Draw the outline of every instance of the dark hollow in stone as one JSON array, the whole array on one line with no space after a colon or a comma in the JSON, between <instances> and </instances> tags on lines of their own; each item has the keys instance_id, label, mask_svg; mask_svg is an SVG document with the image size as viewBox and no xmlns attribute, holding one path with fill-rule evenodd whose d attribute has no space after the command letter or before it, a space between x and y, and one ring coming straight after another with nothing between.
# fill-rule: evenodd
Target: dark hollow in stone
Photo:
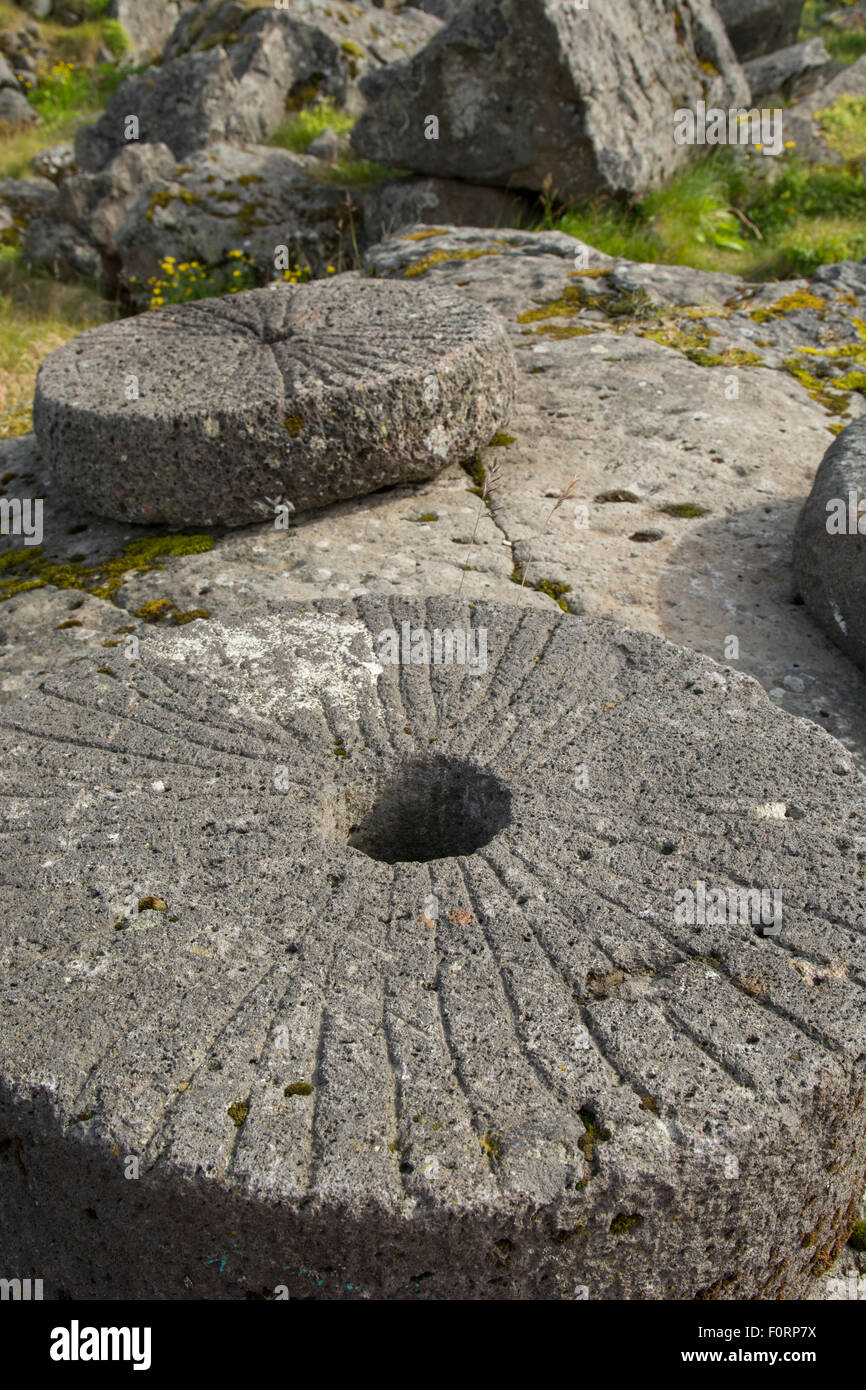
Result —
<instances>
[{"instance_id":1,"label":"dark hollow in stone","mask_svg":"<svg viewBox=\"0 0 866 1390\"><path fill-rule=\"evenodd\" d=\"M284 1285L292 1298L573 1298L579 1285L594 1299L799 1298L842 1248L866 1180L863 892L858 842L866 833L866 794L844 748L815 725L781 712L754 680L653 636L604 622L489 603L371 598L275 607L141 635L138 663L115 650L75 665L0 710L0 794L5 866L0 902L0 1147L0 1244L4 1277L38 1276L78 1298L233 1298ZM486 669L378 662L377 641L406 622L412 629L485 631ZM695 885L782 890L779 937L737 917L691 925L675 915L675 893ZM137 1181L124 1175L128 1155L141 1161ZM167 909L135 914L148 897Z\"/></svg>"},{"instance_id":2,"label":"dark hollow in stone","mask_svg":"<svg viewBox=\"0 0 866 1390\"><path fill-rule=\"evenodd\" d=\"M346 800L350 823L345 842L369 856L384 863L423 862L470 854L486 845L510 823L511 795L498 779L457 758L413 759L374 790L371 801L369 789L350 788Z\"/></svg>"}]
</instances>

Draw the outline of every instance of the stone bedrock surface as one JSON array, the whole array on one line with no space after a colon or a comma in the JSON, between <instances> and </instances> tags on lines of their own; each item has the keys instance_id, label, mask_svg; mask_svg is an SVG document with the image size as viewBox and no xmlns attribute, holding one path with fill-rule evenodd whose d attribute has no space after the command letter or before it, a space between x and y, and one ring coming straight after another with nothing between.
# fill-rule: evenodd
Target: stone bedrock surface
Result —
<instances>
[{"instance_id":1,"label":"stone bedrock surface","mask_svg":"<svg viewBox=\"0 0 866 1390\"><path fill-rule=\"evenodd\" d=\"M862 887L855 838L865 832L863 784L841 746L816 726L778 711L754 680L657 638L609 623L494 604L370 598L270 608L143 638L134 662L112 651L3 708L1 774L6 835L0 1052L0 1238L7 1275L44 1277L51 1297L265 1297L284 1284L292 1297L571 1297L585 1284L591 1298L789 1298L802 1295L844 1242L865 1180ZM674 891L696 883L781 889L784 919L777 939L750 925L683 927L674 920ZM380 633L411 628L486 630L487 668L384 664ZM123 1178L129 1155L140 1157L139 1180Z\"/></svg>"},{"instance_id":2,"label":"stone bedrock surface","mask_svg":"<svg viewBox=\"0 0 866 1390\"><path fill-rule=\"evenodd\" d=\"M794 570L804 602L824 630L851 659L866 671L866 484L866 416L849 425L830 446L818 470L813 487L798 520L794 538Z\"/></svg>"},{"instance_id":3,"label":"stone bedrock surface","mask_svg":"<svg viewBox=\"0 0 866 1390\"><path fill-rule=\"evenodd\" d=\"M241 525L273 514L276 499L287 501L299 512L402 482L419 482L473 453L507 421L516 388L516 366L502 323L493 311L440 291L366 281L353 273L301 286L281 285L159 310L87 331L46 358L39 371L33 415L37 437L56 481L97 514L142 523ZM128 383L137 383L138 398L127 399Z\"/></svg>"}]
</instances>

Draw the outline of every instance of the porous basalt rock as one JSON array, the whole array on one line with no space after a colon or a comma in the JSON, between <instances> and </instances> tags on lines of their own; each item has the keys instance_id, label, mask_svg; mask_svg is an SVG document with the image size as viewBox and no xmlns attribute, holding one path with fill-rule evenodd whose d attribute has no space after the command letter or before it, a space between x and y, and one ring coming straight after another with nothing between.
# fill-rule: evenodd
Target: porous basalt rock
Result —
<instances>
[{"instance_id":1,"label":"porous basalt rock","mask_svg":"<svg viewBox=\"0 0 866 1390\"><path fill-rule=\"evenodd\" d=\"M289 606L142 636L138 653L109 651L0 711L2 805L10 868L2 897L0 1079L0 1237L8 1276L45 1278L47 1296L195 1298L292 1297L547 1298L797 1298L837 1252L854 1221L866 1160L863 1054L864 960L856 841L864 829L864 789L841 746L813 725L780 713L753 680L649 635L601 622L485 604L369 600ZM678 894L699 884L781 890L779 934L740 917L689 926L674 909ZM426 664L420 634L471 633L475 664ZM392 665L406 624L416 661Z\"/></svg>"},{"instance_id":2,"label":"porous basalt rock","mask_svg":"<svg viewBox=\"0 0 866 1390\"><path fill-rule=\"evenodd\" d=\"M799 591L812 614L835 643L866 671L866 416L849 425L830 446L818 470L812 490L801 513L794 538L794 568Z\"/></svg>"},{"instance_id":3,"label":"porous basalt rock","mask_svg":"<svg viewBox=\"0 0 866 1390\"><path fill-rule=\"evenodd\" d=\"M285 500L298 512L402 482L423 480L469 455L506 423L515 391L516 366L504 329L496 313L446 293L361 279L354 274L297 286L286 284L160 309L86 332L45 358L38 372L33 427L55 479L95 513L145 523L240 525L261 518L266 499Z\"/></svg>"}]
</instances>

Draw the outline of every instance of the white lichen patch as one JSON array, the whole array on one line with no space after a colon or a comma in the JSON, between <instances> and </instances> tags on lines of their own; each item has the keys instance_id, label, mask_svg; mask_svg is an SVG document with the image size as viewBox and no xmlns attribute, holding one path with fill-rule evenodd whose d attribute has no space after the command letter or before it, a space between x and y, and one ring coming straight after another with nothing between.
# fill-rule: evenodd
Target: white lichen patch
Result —
<instances>
[{"instance_id":1,"label":"white lichen patch","mask_svg":"<svg viewBox=\"0 0 866 1390\"><path fill-rule=\"evenodd\" d=\"M374 656L370 633L362 622L314 612L258 616L243 627L227 627L215 621L192 624L175 634L164 634L159 654L203 676L218 676L219 687L238 711L265 716L282 710L319 708L325 700L355 719L360 713L363 692L374 686L383 669Z\"/></svg>"},{"instance_id":2,"label":"white lichen patch","mask_svg":"<svg viewBox=\"0 0 866 1390\"><path fill-rule=\"evenodd\" d=\"M770 819L785 819L786 815L787 807L785 803L773 802L768 802L755 807L755 813L759 818Z\"/></svg>"}]
</instances>

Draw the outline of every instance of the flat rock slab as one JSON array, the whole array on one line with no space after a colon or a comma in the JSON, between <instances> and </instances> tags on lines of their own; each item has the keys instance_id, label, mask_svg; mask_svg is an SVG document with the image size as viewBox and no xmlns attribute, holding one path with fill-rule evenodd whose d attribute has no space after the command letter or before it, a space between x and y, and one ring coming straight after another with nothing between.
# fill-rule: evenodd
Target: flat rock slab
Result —
<instances>
[{"instance_id":1,"label":"flat rock slab","mask_svg":"<svg viewBox=\"0 0 866 1390\"><path fill-rule=\"evenodd\" d=\"M286 284L159 310L89 331L48 356L39 369L34 410L36 436L55 478L87 508L107 517L145 523L241 525L273 513L276 500L303 511L401 482L422 481L486 444L508 417L516 386L516 367L504 329L495 313L445 292L362 280L353 274L299 286Z\"/></svg>"},{"instance_id":2,"label":"flat rock slab","mask_svg":"<svg viewBox=\"0 0 866 1390\"><path fill-rule=\"evenodd\" d=\"M794 539L794 567L800 592L808 608L832 640L866 671L866 417L862 417L846 428L829 448L821 464L811 492L800 515Z\"/></svg>"},{"instance_id":3,"label":"flat rock slab","mask_svg":"<svg viewBox=\"0 0 866 1390\"><path fill-rule=\"evenodd\" d=\"M777 710L754 680L652 636L603 622L494 604L372 599L259 608L238 620L197 622L81 664L0 711L2 801L8 846L1 927L0 1119L0 1238L9 1277L44 1277L49 1296L197 1298L293 1297L797 1298L836 1255L853 1221L866 1167L862 888L865 787L842 747L820 729ZM746 914L689 926L674 905L698 885L781 894L771 933ZM469 634L474 663L433 664L436 633Z\"/></svg>"}]
</instances>

